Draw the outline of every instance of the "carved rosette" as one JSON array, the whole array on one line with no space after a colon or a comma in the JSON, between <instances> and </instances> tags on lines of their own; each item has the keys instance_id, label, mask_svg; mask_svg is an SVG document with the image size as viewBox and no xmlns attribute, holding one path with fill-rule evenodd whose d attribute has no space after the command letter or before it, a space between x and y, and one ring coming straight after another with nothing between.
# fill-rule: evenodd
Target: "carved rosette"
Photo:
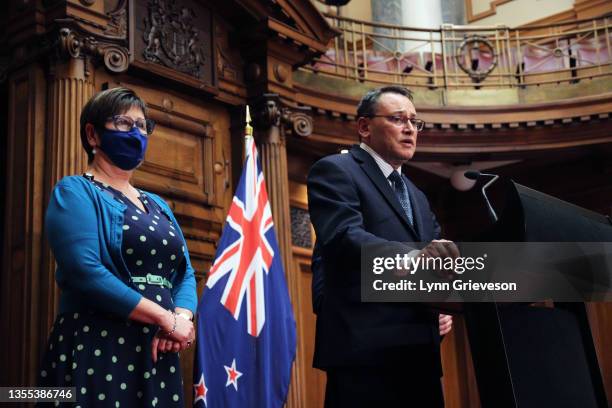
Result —
<instances>
[{"instance_id":1,"label":"carved rosette","mask_svg":"<svg viewBox=\"0 0 612 408\"><path fill-rule=\"evenodd\" d=\"M58 46L60 55L72 58L85 58L89 57L94 59L101 60L106 68L113 73L120 73L126 71L129 65L129 53L128 49L121 45L114 42L81 33L75 29L64 27L59 30Z\"/></svg>"}]
</instances>

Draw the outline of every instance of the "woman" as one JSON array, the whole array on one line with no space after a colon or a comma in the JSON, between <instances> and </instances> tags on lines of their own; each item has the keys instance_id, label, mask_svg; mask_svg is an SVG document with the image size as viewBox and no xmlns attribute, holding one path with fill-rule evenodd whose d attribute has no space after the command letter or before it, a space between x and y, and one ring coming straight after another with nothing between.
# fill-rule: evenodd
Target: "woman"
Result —
<instances>
[{"instance_id":1,"label":"woman","mask_svg":"<svg viewBox=\"0 0 612 408\"><path fill-rule=\"evenodd\" d=\"M82 145L88 156L89 164L85 175L64 177L54 188L46 215L45 226L48 239L57 262L56 281L61 289L60 306L40 372L40 385L45 386L76 387L77 407L183 406L182 387L178 352L190 346L194 340L193 313L196 307L196 290L194 275L184 237L168 205L157 195L137 189L129 183L133 171L142 162L154 123L146 117L146 104L133 91L123 88L114 88L95 95L82 110L80 128Z\"/></svg>"}]
</instances>

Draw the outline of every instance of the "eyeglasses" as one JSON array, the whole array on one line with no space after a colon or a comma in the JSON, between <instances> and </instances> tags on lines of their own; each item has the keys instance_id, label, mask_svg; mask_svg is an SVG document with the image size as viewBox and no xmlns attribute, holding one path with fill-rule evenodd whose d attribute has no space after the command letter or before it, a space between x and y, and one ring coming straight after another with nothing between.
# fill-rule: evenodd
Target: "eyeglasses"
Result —
<instances>
[{"instance_id":1,"label":"eyeglasses","mask_svg":"<svg viewBox=\"0 0 612 408\"><path fill-rule=\"evenodd\" d=\"M152 133L155 127L155 122L150 119L145 119L139 118L135 120L128 116L122 115L117 115L107 118L107 122L112 121L116 129L120 131L129 131L133 128L136 127L141 133L149 135Z\"/></svg>"},{"instance_id":2,"label":"eyeglasses","mask_svg":"<svg viewBox=\"0 0 612 408\"><path fill-rule=\"evenodd\" d=\"M394 125L398 127L406 127L410 121L410 123L415 130L421 131L424 127L425 123L422 119L410 118L404 116L398 115L369 115L365 117L382 117L386 119Z\"/></svg>"}]
</instances>

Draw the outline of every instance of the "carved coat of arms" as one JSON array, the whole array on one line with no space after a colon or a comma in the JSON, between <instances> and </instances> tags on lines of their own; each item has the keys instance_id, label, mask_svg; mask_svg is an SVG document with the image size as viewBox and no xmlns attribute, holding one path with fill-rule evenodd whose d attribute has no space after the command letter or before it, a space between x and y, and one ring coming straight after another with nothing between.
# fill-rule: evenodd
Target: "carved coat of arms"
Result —
<instances>
[{"instance_id":1,"label":"carved coat of arms","mask_svg":"<svg viewBox=\"0 0 612 408\"><path fill-rule=\"evenodd\" d=\"M201 77L205 58L199 45L199 30L194 26L193 22L197 17L192 9L178 6L175 0L148 0L148 16L144 18L145 28L144 35L145 48L142 55L146 61L155 62L197 78Z\"/></svg>"}]
</instances>

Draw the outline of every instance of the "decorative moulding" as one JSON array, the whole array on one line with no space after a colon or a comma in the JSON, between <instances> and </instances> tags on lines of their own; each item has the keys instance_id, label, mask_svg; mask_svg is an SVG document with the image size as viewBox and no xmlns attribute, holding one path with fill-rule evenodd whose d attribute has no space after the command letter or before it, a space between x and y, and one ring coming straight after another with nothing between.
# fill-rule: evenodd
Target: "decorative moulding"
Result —
<instances>
[{"instance_id":1,"label":"decorative moulding","mask_svg":"<svg viewBox=\"0 0 612 408\"><path fill-rule=\"evenodd\" d=\"M128 15L128 34L131 53L130 65L159 77L176 82L213 94L218 94L213 32L213 15L210 9L195 0L140 0L129 2Z\"/></svg>"}]
</instances>

